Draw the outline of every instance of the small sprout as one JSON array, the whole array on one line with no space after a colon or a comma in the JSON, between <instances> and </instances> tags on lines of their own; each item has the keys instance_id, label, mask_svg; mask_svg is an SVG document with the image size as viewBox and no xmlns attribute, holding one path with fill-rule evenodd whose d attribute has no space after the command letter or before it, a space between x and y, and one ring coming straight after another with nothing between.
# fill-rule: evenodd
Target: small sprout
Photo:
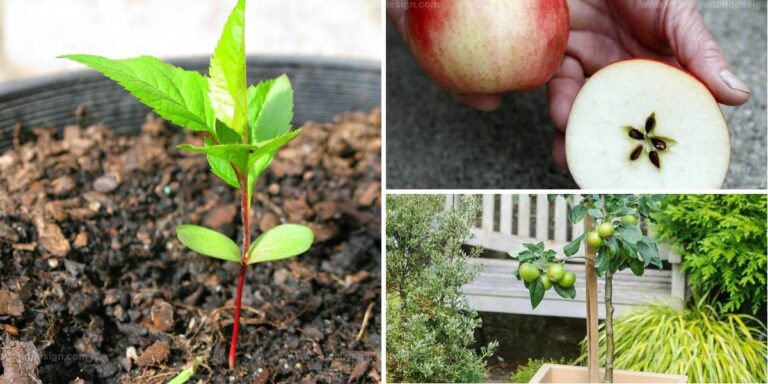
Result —
<instances>
[{"instance_id":1,"label":"small sprout","mask_svg":"<svg viewBox=\"0 0 768 384\"><path fill-rule=\"evenodd\" d=\"M254 185L280 148L300 133L301 129L290 131L293 117L293 92L290 81L285 75L253 85L247 86L244 32L245 0L238 0L226 23L210 62L209 77L173 66L153 57L143 56L120 60L114 60L99 56L79 54L62 56L91 67L117 82L140 101L151 108L165 120L182 127L203 133L204 147L182 144L176 148L206 155L212 172L228 184L240 191L243 228L243 243L241 248L227 236L210 229L194 225L181 225L177 227L177 237L187 247L203 255L239 264L240 270L235 303L235 317L230 348L229 365L231 369L235 366L237 342L240 323L241 300L247 264L273 261L300 255L309 249L313 240L312 230L304 225L291 224L279 225L264 233L251 246L250 208ZM174 191L167 185L162 192L169 196ZM184 373L175 382L186 380Z\"/></svg>"}]
</instances>

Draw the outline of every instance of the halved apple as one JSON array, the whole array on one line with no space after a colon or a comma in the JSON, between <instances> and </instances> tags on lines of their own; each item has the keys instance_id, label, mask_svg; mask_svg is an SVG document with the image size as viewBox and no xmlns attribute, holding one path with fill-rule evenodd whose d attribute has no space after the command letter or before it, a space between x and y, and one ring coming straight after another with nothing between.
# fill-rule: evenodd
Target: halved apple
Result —
<instances>
[{"instance_id":1,"label":"halved apple","mask_svg":"<svg viewBox=\"0 0 768 384\"><path fill-rule=\"evenodd\" d=\"M721 187L728 169L730 156L729 132L720 107L708 89L698 79L675 67L655 61L637 59L615 63L600 70L588 80L577 95L569 117L566 133L566 153L570 172L578 185L585 189L715 189Z\"/></svg>"}]
</instances>

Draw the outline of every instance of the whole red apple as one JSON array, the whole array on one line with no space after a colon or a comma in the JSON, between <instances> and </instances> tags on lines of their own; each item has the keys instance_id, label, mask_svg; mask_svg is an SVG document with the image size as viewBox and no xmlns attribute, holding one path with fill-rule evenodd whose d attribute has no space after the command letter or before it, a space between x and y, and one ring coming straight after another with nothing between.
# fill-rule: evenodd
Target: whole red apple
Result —
<instances>
[{"instance_id":1,"label":"whole red apple","mask_svg":"<svg viewBox=\"0 0 768 384\"><path fill-rule=\"evenodd\" d=\"M531 90L545 84L552 76L564 57L569 31L568 0L425 0L408 9L405 20L407 40L419 64L434 81L448 90L459 93L496 93Z\"/></svg>"}]
</instances>

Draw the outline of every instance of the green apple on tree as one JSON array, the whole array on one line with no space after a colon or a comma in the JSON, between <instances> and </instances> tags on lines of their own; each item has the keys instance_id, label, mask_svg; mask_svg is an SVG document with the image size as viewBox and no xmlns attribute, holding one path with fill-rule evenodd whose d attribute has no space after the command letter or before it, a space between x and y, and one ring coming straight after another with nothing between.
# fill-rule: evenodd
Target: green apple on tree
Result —
<instances>
[{"instance_id":1,"label":"green apple on tree","mask_svg":"<svg viewBox=\"0 0 768 384\"><path fill-rule=\"evenodd\" d=\"M599 227L598 225L597 232L600 238L605 239L612 236L614 233L615 229L612 223L610 222L604 222L599 225Z\"/></svg>"},{"instance_id":2,"label":"green apple on tree","mask_svg":"<svg viewBox=\"0 0 768 384\"><path fill-rule=\"evenodd\" d=\"M624 215L621 220L622 223L626 225L636 225L638 224L638 220L636 216L632 215Z\"/></svg>"},{"instance_id":3,"label":"green apple on tree","mask_svg":"<svg viewBox=\"0 0 768 384\"><path fill-rule=\"evenodd\" d=\"M564 275L560 280L558 283L561 287L566 288L574 287L573 286L575 282L576 278L576 277L575 273L571 271L566 271Z\"/></svg>"},{"instance_id":4,"label":"green apple on tree","mask_svg":"<svg viewBox=\"0 0 768 384\"><path fill-rule=\"evenodd\" d=\"M566 271L562 265L558 263L552 263L547 268L547 274L549 278L552 282L556 282L560 280L564 275Z\"/></svg>"},{"instance_id":5,"label":"green apple on tree","mask_svg":"<svg viewBox=\"0 0 768 384\"><path fill-rule=\"evenodd\" d=\"M544 287L545 290L548 290L553 287L552 286L553 284L549 277L545 274L543 274L539 276L539 279Z\"/></svg>"},{"instance_id":6,"label":"green apple on tree","mask_svg":"<svg viewBox=\"0 0 768 384\"><path fill-rule=\"evenodd\" d=\"M600 236L596 231L592 231L587 234L587 235L586 239L587 243L591 248L596 249L600 248L603 244L603 240Z\"/></svg>"},{"instance_id":7,"label":"green apple on tree","mask_svg":"<svg viewBox=\"0 0 768 384\"><path fill-rule=\"evenodd\" d=\"M531 282L535 280L539 277L540 273L538 268L529 263L525 263L519 266L519 274L523 281L527 282Z\"/></svg>"}]
</instances>

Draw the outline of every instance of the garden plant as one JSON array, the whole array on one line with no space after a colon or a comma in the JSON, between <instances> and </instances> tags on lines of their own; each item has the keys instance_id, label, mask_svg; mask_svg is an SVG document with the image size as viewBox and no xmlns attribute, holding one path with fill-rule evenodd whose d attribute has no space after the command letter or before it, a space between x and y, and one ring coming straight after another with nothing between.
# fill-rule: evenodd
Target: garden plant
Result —
<instances>
[{"instance_id":1,"label":"garden plant","mask_svg":"<svg viewBox=\"0 0 768 384\"><path fill-rule=\"evenodd\" d=\"M622 369L652 372L666 372L687 375L690 383L765 383L768 379L768 366L765 327L758 319L747 314L733 313L723 313L721 304L710 305L706 296L694 300L690 306L680 310L665 304L651 304L635 307L614 320L616 354L614 364ZM586 339L582 344L582 354L576 362L583 363L587 360ZM600 339L604 342L605 334L601 332ZM601 358L605 358L605 352L601 350Z\"/></svg>"},{"instance_id":2,"label":"garden plant","mask_svg":"<svg viewBox=\"0 0 768 384\"><path fill-rule=\"evenodd\" d=\"M477 216L478 206L474 199L463 199L461 206L453 210L445 210L445 197L437 195L388 195L387 200L387 364L388 382L483 382L486 377L486 360L493 352L497 344L493 342L480 348L480 353L475 352L475 330L482 325L478 314L470 308L460 288L473 280L478 271L474 268L467 268L467 260L477 255L477 250L467 253L461 247L470 234L469 229Z\"/></svg>"},{"instance_id":3,"label":"garden plant","mask_svg":"<svg viewBox=\"0 0 768 384\"><path fill-rule=\"evenodd\" d=\"M244 32L245 0L238 0L225 25L220 39L211 58L208 76L173 66L153 57L146 56L117 60L91 55L80 54L62 56L89 66L115 81L164 119L181 127L203 133L204 145L199 147L186 144L178 145L179 149L206 155L213 173L241 192L240 212L242 220L242 248L225 235L201 226L186 224L176 228L178 239L189 248L203 255L235 263L240 266L235 302L234 322L228 361L231 370L235 367L242 295L247 265L278 260L299 255L309 249L313 240L312 230L304 225L286 224L275 226L251 241L251 225L250 208L255 182L272 161L278 149L299 134L301 130L290 131L293 112L293 91L289 80L285 75L253 85L247 86Z\"/></svg>"},{"instance_id":4,"label":"garden plant","mask_svg":"<svg viewBox=\"0 0 768 384\"><path fill-rule=\"evenodd\" d=\"M536 308L545 296L546 291L552 288L563 298L575 299L576 291L574 287L575 275L564 266L565 262L570 259L586 257L576 255L583 241L587 248L596 250L596 257L587 263L587 268L593 268L597 275L605 278L605 336L606 352L604 382L613 382L614 356L615 347L614 342L612 290L613 276L619 271L629 268L635 275L641 276L647 266L662 267L657 245L653 239L643 233L640 226L643 221L655 222L653 215L660 208L660 197L655 195L587 195L571 206L569 220L573 223L585 221L598 224L595 230L583 234L566 245L563 250L564 257L558 258L556 251L546 248L543 242L538 244L525 244L526 249L512 256L520 262L516 277L523 281L529 291L532 307ZM557 196L550 196L551 200Z\"/></svg>"},{"instance_id":5,"label":"garden plant","mask_svg":"<svg viewBox=\"0 0 768 384\"><path fill-rule=\"evenodd\" d=\"M768 197L764 194L740 195L667 195L662 201L662 209L657 216L658 223L653 229L661 241L667 241L675 252L682 256L682 265L692 291L698 296L706 296L722 304L718 308L725 313L742 312L765 318L765 307L768 296L766 289L768 259L766 255L766 218L768 214Z\"/></svg>"}]
</instances>

